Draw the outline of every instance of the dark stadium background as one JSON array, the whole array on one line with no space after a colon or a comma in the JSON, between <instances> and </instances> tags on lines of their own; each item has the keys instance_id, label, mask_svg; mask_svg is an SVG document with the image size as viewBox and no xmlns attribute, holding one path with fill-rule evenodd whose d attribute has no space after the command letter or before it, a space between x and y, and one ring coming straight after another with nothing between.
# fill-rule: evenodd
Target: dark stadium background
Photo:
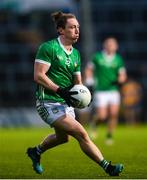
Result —
<instances>
[{"instance_id":1,"label":"dark stadium background","mask_svg":"<svg viewBox=\"0 0 147 180\"><path fill-rule=\"evenodd\" d=\"M138 81L143 86L143 106L142 121L146 121L147 117L146 109L147 105L147 52L146 48L147 38L147 0L124 0L122 1L114 0L49 0L32 1L25 0L1 0L0 3L0 126L8 126L11 124L16 123L16 125L25 124L33 121L33 119L37 117L34 115L35 99L35 89L36 87L33 81L33 65L36 51L41 42L48 40L56 36L56 32L52 21L49 14L55 11L71 12L76 14L80 22L81 28L81 34L80 39L76 46L80 51L82 58L82 71L86 64L90 59L92 55L96 50L100 50L103 39L108 36L114 36L118 39L120 47L119 51L124 58L128 74L131 77Z\"/></svg>"}]
</instances>

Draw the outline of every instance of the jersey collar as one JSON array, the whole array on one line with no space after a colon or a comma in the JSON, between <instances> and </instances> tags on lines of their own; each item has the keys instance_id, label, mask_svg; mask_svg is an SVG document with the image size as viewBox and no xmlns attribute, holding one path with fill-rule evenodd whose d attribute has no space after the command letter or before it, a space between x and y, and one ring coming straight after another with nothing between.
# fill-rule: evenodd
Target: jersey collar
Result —
<instances>
[{"instance_id":1,"label":"jersey collar","mask_svg":"<svg viewBox=\"0 0 147 180\"><path fill-rule=\"evenodd\" d=\"M116 54L110 55L109 56L105 50L102 51L103 56L106 60L111 62L114 58Z\"/></svg>"},{"instance_id":2,"label":"jersey collar","mask_svg":"<svg viewBox=\"0 0 147 180\"><path fill-rule=\"evenodd\" d=\"M57 38L57 39L61 48L62 48L67 55L70 55L72 53L73 49L73 46L70 52L66 50L60 39L60 37Z\"/></svg>"}]
</instances>

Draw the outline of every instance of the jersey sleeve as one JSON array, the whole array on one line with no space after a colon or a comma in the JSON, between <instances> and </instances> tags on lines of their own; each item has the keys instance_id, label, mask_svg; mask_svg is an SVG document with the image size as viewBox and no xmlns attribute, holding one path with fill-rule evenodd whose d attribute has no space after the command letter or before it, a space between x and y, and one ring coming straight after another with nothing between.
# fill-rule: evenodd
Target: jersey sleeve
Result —
<instances>
[{"instance_id":1,"label":"jersey sleeve","mask_svg":"<svg viewBox=\"0 0 147 180\"><path fill-rule=\"evenodd\" d=\"M38 62L49 65L50 67L51 63L52 50L49 45L46 44L48 43L44 43L41 45L40 46L38 50L35 58L35 62Z\"/></svg>"}]
</instances>

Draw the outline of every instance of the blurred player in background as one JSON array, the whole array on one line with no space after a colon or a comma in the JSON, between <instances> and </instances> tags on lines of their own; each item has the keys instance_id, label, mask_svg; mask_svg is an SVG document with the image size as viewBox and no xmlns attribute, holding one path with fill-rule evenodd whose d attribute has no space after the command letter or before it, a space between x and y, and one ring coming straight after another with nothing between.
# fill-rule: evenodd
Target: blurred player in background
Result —
<instances>
[{"instance_id":1,"label":"blurred player in background","mask_svg":"<svg viewBox=\"0 0 147 180\"><path fill-rule=\"evenodd\" d=\"M127 77L126 72L122 58L118 53L116 53L118 49L118 43L116 39L112 37L106 38L103 44L103 49L101 52L97 52L94 56L92 60L88 65L85 72L86 74L90 74L90 72L93 72L94 82L94 99L93 101L96 113L96 118L93 118L91 124L91 137L95 138L97 134L96 130L99 123L108 120L108 129L106 143L108 144L112 144L113 142L112 136L117 124L118 116L119 112L120 100L119 85L125 82Z\"/></svg>"},{"instance_id":2,"label":"blurred player in background","mask_svg":"<svg viewBox=\"0 0 147 180\"><path fill-rule=\"evenodd\" d=\"M81 148L83 152L104 169L106 173L113 176L117 176L121 172L123 168L122 164L113 165L104 159L103 155L93 142L90 139L87 133L83 127L79 122L75 120L75 115L71 100L71 94L68 89L75 84L82 84L80 69L80 56L78 51L74 48L73 48L72 44L76 43L79 37L79 24L76 18L73 14L64 13L60 12L56 12L51 15L55 23L57 31L59 35L58 38L49 41L42 44L39 49L36 56L34 68L34 79L38 86L36 94L37 102L36 106L39 114L44 121L55 129L55 133L47 136L40 144L35 147L31 147L27 149L27 153L29 157L32 161L34 170L40 174L44 171L40 163L41 154L42 154L49 149L61 144L68 142L68 136L71 135L78 141Z\"/></svg>"},{"instance_id":3,"label":"blurred player in background","mask_svg":"<svg viewBox=\"0 0 147 180\"><path fill-rule=\"evenodd\" d=\"M131 125L135 125L141 122L142 103L143 94L143 90L141 84L137 81L134 79L129 77L126 83L122 86L121 90L122 98L122 112L124 116L124 118L127 124Z\"/></svg>"}]
</instances>

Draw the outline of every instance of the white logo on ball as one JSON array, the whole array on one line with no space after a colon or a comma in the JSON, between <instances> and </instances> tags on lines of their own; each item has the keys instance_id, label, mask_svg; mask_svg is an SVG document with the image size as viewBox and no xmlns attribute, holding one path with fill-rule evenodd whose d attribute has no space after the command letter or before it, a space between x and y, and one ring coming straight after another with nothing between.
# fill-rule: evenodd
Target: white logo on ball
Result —
<instances>
[{"instance_id":1,"label":"white logo on ball","mask_svg":"<svg viewBox=\"0 0 147 180\"><path fill-rule=\"evenodd\" d=\"M91 94L89 90L86 86L79 84L78 85L74 85L70 90L72 92L77 92L77 94L71 95L74 99L72 100L73 106L73 107L81 109L86 107L90 104L91 100Z\"/></svg>"}]
</instances>

